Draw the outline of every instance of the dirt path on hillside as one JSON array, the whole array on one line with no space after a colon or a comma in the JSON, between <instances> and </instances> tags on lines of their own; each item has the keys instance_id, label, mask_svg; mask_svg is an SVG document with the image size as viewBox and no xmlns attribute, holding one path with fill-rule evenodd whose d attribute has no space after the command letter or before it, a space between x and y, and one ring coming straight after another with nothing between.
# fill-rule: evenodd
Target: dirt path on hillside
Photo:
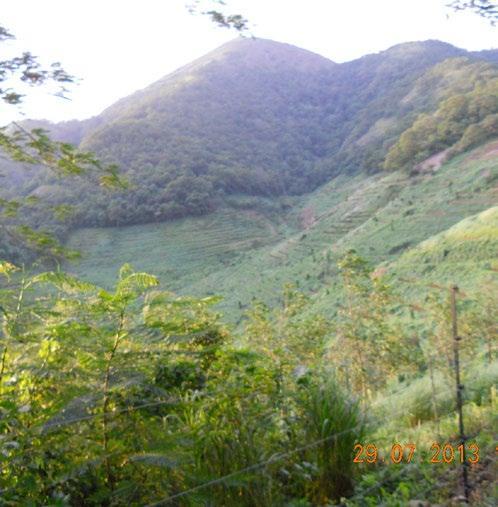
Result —
<instances>
[{"instance_id":1,"label":"dirt path on hillside","mask_svg":"<svg viewBox=\"0 0 498 507\"><path fill-rule=\"evenodd\" d=\"M482 152L481 158L485 158L485 159L497 157L498 155L498 141L491 143L487 146L483 153Z\"/></svg>"},{"instance_id":2,"label":"dirt path on hillside","mask_svg":"<svg viewBox=\"0 0 498 507\"><path fill-rule=\"evenodd\" d=\"M447 159L447 156L449 149L446 149L442 151L435 154L421 162L415 166L415 170L419 172L437 171Z\"/></svg>"},{"instance_id":3,"label":"dirt path on hillside","mask_svg":"<svg viewBox=\"0 0 498 507\"><path fill-rule=\"evenodd\" d=\"M487 143L478 149L473 153L466 158L466 160L487 159L493 158L498 156L498 140Z\"/></svg>"}]
</instances>

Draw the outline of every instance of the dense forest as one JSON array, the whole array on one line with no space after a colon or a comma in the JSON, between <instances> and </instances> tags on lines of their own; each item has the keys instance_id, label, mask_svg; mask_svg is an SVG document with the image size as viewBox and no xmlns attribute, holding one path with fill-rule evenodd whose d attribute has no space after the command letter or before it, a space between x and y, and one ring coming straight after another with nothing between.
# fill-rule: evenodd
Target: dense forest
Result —
<instances>
[{"instance_id":1,"label":"dense forest","mask_svg":"<svg viewBox=\"0 0 498 507\"><path fill-rule=\"evenodd\" d=\"M120 225L152 222L192 215L202 215L222 206L230 195L282 196L309 192L335 175L398 169L413 170L416 163L460 141L451 153L455 153L487 139L496 133L496 69L492 51L470 53L437 41L401 44L383 52L340 65L307 51L273 41L239 38L127 98L122 99L95 118L81 122L69 122L53 125L43 122L27 122L24 128L38 127L50 131L57 140L79 144L82 150L96 153L105 162L118 164L129 185L125 192L95 192L94 181L81 181L76 193L42 169L32 172L21 191L26 195L48 199L54 206L73 205L72 219L53 227L62 237L69 227L87 225ZM35 225L48 220L45 215L42 220L32 218Z\"/></svg>"}]
</instances>

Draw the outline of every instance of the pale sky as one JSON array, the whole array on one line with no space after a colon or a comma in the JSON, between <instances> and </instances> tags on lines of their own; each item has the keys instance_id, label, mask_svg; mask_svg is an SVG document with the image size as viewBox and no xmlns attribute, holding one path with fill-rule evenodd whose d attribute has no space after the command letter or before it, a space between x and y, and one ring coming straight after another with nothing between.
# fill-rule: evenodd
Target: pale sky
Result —
<instances>
[{"instance_id":1,"label":"pale sky","mask_svg":"<svg viewBox=\"0 0 498 507\"><path fill-rule=\"evenodd\" d=\"M18 40L0 45L0 60L28 49L47 63L60 61L66 70L81 79L80 85L71 87L70 101L52 97L46 88L30 94L21 110L13 106L0 106L0 125L17 118L45 118L55 121L77 118L83 119L97 114L120 98L146 86L161 77L237 36L235 32L217 27L205 17L190 15L185 7L189 0L1 0L1 23L16 36ZM230 12L243 13L251 22L253 35L292 44L318 53L337 62L348 61L369 53L378 52L398 43L415 40L438 39L462 48L473 50L498 48L498 27L493 27L486 21L471 13L453 13L444 6L450 0L227 0Z\"/></svg>"}]
</instances>

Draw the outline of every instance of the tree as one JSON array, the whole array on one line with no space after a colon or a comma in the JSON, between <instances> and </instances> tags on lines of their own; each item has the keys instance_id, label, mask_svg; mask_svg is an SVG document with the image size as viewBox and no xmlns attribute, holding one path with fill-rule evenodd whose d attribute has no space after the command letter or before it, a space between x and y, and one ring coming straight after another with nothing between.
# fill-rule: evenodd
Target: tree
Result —
<instances>
[{"instance_id":1,"label":"tree","mask_svg":"<svg viewBox=\"0 0 498 507\"><path fill-rule=\"evenodd\" d=\"M244 332L248 345L256 350L269 356L282 372L288 374L294 371L303 371L317 366L329 325L323 315L307 315L306 311L311 301L292 284L285 284L281 296L281 305L271 309L261 301L255 301L246 315L248 319L246 323Z\"/></svg>"},{"instance_id":2,"label":"tree","mask_svg":"<svg viewBox=\"0 0 498 507\"><path fill-rule=\"evenodd\" d=\"M384 276L374 271L365 259L361 258L355 250L350 250L339 260L338 265L344 288L345 305L340 309L336 325L336 340L330 347L330 354L337 365L338 375L346 384L351 389L362 396L365 401L371 396L372 390L384 387L389 379L396 376L400 369L400 364L407 365L414 359L406 357L403 344L403 337L390 318L390 309L393 298L392 291Z\"/></svg>"},{"instance_id":3,"label":"tree","mask_svg":"<svg viewBox=\"0 0 498 507\"><path fill-rule=\"evenodd\" d=\"M469 10L486 19L494 26L498 20L498 5L495 1L491 0L455 0L450 3L446 5L456 11Z\"/></svg>"},{"instance_id":4,"label":"tree","mask_svg":"<svg viewBox=\"0 0 498 507\"><path fill-rule=\"evenodd\" d=\"M228 4L223 0L194 0L186 6L192 14L199 14L207 16L217 25L224 28L234 29L239 32L243 32L248 30L248 20L240 14L226 13L218 10L220 6L224 7Z\"/></svg>"},{"instance_id":5,"label":"tree","mask_svg":"<svg viewBox=\"0 0 498 507\"><path fill-rule=\"evenodd\" d=\"M15 163L15 171L21 171L27 166L41 167L58 177L84 177L104 187L125 187L124 180L119 178L116 164L105 165L92 154L79 151L72 144L53 141L44 129L35 129L29 130L22 125L14 122L12 125L0 127L0 156L4 159L3 170L8 170L7 164L10 160ZM33 207L36 208L30 212L45 216L47 220L60 221L70 210L69 206L45 206L36 197L9 199L0 194L0 231L2 235L4 256L8 245L28 251L44 260L71 257L74 253L63 248L52 233L29 227L21 217ZM74 82L74 77L68 74L59 63L52 63L49 68L44 68L36 57L28 51L19 56L0 62L0 99L12 106L20 105L26 98L19 91L18 85L41 86L52 82L61 85L57 94L62 97L68 91L65 85ZM0 25L0 44L15 37L4 27Z\"/></svg>"}]
</instances>

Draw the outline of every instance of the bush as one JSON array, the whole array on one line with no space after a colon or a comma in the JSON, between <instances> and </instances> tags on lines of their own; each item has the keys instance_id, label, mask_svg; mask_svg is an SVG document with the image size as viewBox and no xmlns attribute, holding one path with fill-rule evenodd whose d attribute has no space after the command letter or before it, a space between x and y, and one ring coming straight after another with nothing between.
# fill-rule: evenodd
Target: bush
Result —
<instances>
[{"instance_id":1,"label":"bush","mask_svg":"<svg viewBox=\"0 0 498 507\"><path fill-rule=\"evenodd\" d=\"M197 363L186 361L178 361L176 363L158 366L155 376L155 384L167 390L175 388L201 390L205 383L205 376Z\"/></svg>"},{"instance_id":2,"label":"bush","mask_svg":"<svg viewBox=\"0 0 498 507\"><path fill-rule=\"evenodd\" d=\"M354 464L352 459L354 446L357 442L362 441L365 429L359 405L356 401L349 399L336 383L328 379L322 384L313 383L303 388L301 400L302 412L301 422L305 437L302 443L321 442L304 452L303 463L312 463L315 477L313 481L308 482L307 488L311 490L310 494L313 505L323 504L332 499L337 500L352 493L353 489Z\"/></svg>"},{"instance_id":3,"label":"bush","mask_svg":"<svg viewBox=\"0 0 498 507\"><path fill-rule=\"evenodd\" d=\"M401 388L400 393L389 396L379 403L378 413L387 413L392 412L405 415L413 426L421 422L435 420L433 396L430 380L428 376L416 380L406 388ZM436 409L438 417L445 415L453 411L455 405L453 387L440 375L436 373L435 378L436 391L435 395L436 403Z\"/></svg>"},{"instance_id":4,"label":"bush","mask_svg":"<svg viewBox=\"0 0 498 507\"><path fill-rule=\"evenodd\" d=\"M476 371L475 374L470 376L465 382L466 391L468 399L478 405L482 405L490 402L492 397L492 389L495 389L498 384L498 361L494 361L493 363L486 365L482 364Z\"/></svg>"}]
</instances>

